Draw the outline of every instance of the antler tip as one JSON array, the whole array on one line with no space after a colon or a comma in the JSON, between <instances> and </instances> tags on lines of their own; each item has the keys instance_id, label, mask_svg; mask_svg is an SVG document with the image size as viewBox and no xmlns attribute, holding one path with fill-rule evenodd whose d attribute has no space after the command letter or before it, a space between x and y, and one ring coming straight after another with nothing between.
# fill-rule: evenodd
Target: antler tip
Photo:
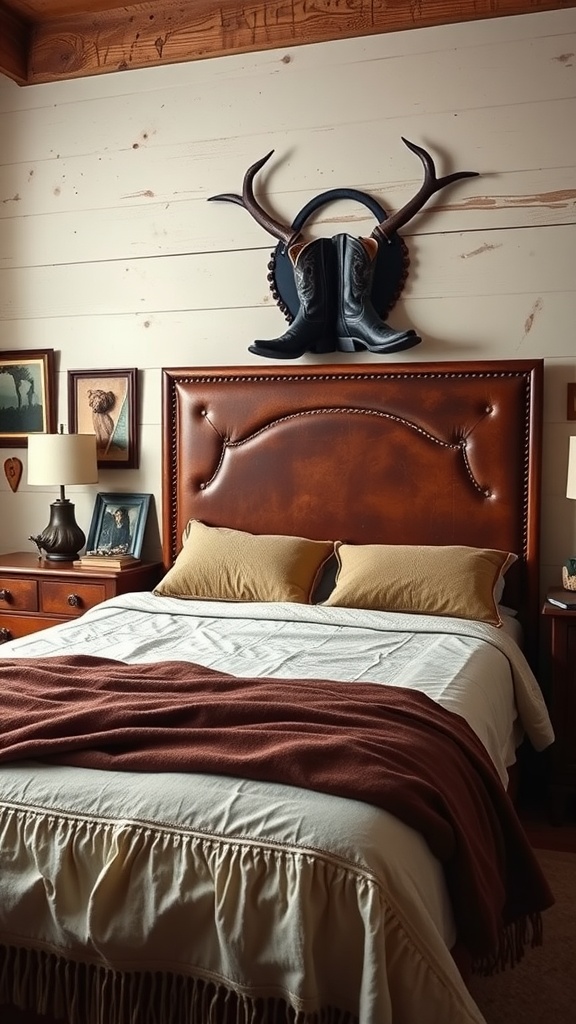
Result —
<instances>
[{"instance_id":1,"label":"antler tip","mask_svg":"<svg viewBox=\"0 0 576 1024\"><path fill-rule=\"evenodd\" d=\"M208 197L207 196L207 201L220 201L231 202L240 205L242 204L242 199L240 195L234 194L220 194Z\"/></svg>"},{"instance_id":2,"label":"antler tip","mask_svg":"<svg viewBox=\"0 0 576 1024\"><path fill-rule=\"evenodd\" d=\"M261 169L274 153L274 149L272 149L263 157L258 160L253 164L251 166L246 173L245 179L249 179L255 176L256 173Z\"/></svg>"}]
</instances>

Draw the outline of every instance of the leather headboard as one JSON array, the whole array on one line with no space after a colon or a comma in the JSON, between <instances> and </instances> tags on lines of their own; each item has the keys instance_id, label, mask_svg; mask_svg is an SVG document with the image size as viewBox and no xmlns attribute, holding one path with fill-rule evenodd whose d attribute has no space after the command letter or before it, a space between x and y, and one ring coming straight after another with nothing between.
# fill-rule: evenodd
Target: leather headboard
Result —
<instances>
[{"instance_id":1,"label":"leather headboard","mask_svg":"<svg viewBox=\"0 0 576 1024\"><path fill-rule=\"evenodd\" d=\"M164 369L163 376L163 528L165 564L171 565L180 547L182 532L189 518L257 533L279 533L360 543L463 544L515 551L520 560L508 573L505 600L517 609L526 630L537 632L542 391L542 360L383 365L379 364Z\"/></svg>"}]
</instances>

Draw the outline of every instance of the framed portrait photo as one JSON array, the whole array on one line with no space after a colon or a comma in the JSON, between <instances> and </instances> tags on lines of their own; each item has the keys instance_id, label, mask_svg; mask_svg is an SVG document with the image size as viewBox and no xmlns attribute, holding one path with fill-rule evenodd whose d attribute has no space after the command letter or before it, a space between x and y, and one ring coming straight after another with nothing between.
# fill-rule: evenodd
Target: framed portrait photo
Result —
<instances>
[{"instance_id":1,"label":"framed portrait photo","mask_svg":"<svg viewBox=\"0 0 576 1024\"><path fill-rule=\"evenodd\" d=\"M38 350L0 351L0 447L26 447L29 434L56 432L56 421L54 371L54 349Z\"/></svg>"},{"instance_id":2,"label":"framed portrait photo","mask_svg":"<svg viewBox=\"0 0 576 1024\"><path fill-rule=\"evenodd\" d=\"M137 389L138 372L136 368L109 370L68 370L69 432L74 433L94 433L96 437L98 466L109 468L137 468L139 452L137 426L138 422Z\"/></svg>"},{"instance_id":3,"label":"framed portrait photo","mask_svg":"<svg viewBox=\"0 0 576 1024\"><path fill-rule=\"evenodd\" d=\"M126 493L97 493L86 546L86 554L111 555L129 555L140 559L152 494L127 494Z\"/></svg>"}]
</instances>

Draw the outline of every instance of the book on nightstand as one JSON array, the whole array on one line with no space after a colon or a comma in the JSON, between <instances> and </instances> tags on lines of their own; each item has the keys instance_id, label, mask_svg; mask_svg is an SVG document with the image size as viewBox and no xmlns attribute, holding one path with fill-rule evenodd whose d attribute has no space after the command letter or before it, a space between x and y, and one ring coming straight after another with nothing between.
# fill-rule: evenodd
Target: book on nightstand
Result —
<instances>
[{"instance_id":1,"label":"book on nightstand","mask_svg":"<svg viewBox=\"0 0 576 1024\"><path fill-rule=\"evenodd\" d=\"M74 567L85 569L97 569L118 571L140 564L140 559L128 554L124 555L94 555L86 554L79 559L73 562Z\"/></svg>"},{"instance_id":2,"label":"book on nightstand","mask_svg":"<svg viewBox=\"0 0 576 1024\"><path fill-rule=\"evenodd\" d=\"M551 604L557 607L568 610L576 610L576 592L568 590L561 587L549 589L546 600Z\"/></svg>"}]
</instances>

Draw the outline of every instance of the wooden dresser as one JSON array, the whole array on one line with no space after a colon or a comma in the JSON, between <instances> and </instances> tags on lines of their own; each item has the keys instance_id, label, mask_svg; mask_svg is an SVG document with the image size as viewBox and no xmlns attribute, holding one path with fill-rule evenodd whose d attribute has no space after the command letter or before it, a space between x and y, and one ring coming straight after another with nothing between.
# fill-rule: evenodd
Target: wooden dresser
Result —
<instances>
[{"instance_id":1,"label":"wooden dresser","mask_svg":"<svg viewBox=\"0 0 576 1024\"><path fill-rule=\"evenodd\" d=\"M565 819L569 798L576 796L576 608L561 608L547 601L542 611L549 625L548 636L551 676L550 681L549 710L556 737L552 750L552 770L549 789L549 812L551 821L555 824L561 824ZM576 598L575 593L554 588L548 596L563 599L571 604Z\"/></svg>"},{"instance_id":2,"label":"wooden dresser","mask_svg":"<svg viewBox=\"0 0 576 1024\"><path fill-rule=\"evenodd\" d=\"M119 571L75 568L71 562L49 561L33 553L18 552L0 555L0 643L24 636L79 616L102 601L127 592L151 590L164 574L164 568L161 562L150 563L142 562L135 566Z\"/></svg>"}]
</instances>

